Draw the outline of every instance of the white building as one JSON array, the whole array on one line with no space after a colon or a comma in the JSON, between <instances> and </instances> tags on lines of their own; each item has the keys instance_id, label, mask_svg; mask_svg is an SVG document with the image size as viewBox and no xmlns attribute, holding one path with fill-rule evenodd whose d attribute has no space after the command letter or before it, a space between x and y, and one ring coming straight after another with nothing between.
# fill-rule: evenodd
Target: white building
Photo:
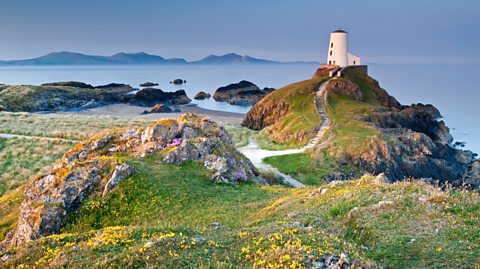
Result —
<instances>
[{"instance_id":1,"label":"white building","mask_svg":"<svg viewBox=\"0 0 480 269\"><path fill-rule=\"evenodd\" d=\"M348 33L341 28L332 32L330 36L330 40L328 52L327 65L335 65L343 67L354 65L361 65L360 57L354 55L348 52Z\"/></svg>"}]
</instances>

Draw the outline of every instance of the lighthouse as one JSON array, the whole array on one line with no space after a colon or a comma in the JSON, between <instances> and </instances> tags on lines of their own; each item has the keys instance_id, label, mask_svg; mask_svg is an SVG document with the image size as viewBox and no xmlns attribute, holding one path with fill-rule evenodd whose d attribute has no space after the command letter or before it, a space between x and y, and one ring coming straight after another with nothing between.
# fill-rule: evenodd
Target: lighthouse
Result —
<instances>
[{"instance_id":1,"label":"lighthouse","mask_svg":"<svg viewBox=\"0 0 480 269\"><path fill-rule=\"evenodd\" d=\"M348 33L341 28L332 32L330 35L330 40L329 44L327 61L328 65L336 65L340 67L343 67L355 65L360 65L360 57L359 57L348 52Z\"/></svg>"}]
</instances>

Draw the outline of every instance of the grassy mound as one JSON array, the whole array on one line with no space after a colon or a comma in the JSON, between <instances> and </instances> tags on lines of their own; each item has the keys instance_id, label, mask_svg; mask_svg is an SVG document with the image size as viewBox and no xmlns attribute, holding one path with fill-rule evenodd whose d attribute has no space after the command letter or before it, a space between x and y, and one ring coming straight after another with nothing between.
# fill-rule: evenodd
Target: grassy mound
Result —
<instances>
[{"instance_id":1,"label":"grassy mound","mask_svg":"<svg viewBox=\"0 0 480 269\"><path fill-rule=\"evenodd\" d=\"M138 175L123 182L103 200L93 198L85 203L61 234L49 236L4 253L13 255L2 265L6 267L101 268L149 267L162 268L249 268L253 267L294 268L308 267L311 263L326 255L346 253L355 264L368 268L389 267L398 268L452 268L476 266L479 261L475 250L480 248L480 195L474 192L453 190L442 191L420 182L383 183L367 176L358 180L301 189L290 189L283 187L266 187L254 184L224 185L209 182L204 169L193 162L179 166L159 164L154 157L148 157L145 162L132 164L139 170Z\"/></svg>"},{"instance_id":2,"label":"grassy mound","mask_svg":"<svg viewBox=\"0 0 480 269\"><path fill-rule=\"evenodd\" d=\"M250 127L259 123L249 122L253 119L268 127L263 129L258 137L258 142L262 147L274 149L293 148L304 144L315 135L316 130L322 121L318 113L314 103L314 95L320 83L320 80L306 80L283 87L269 94L254 106L249 112L243 124Z\"/></svg>"}]
</instances>

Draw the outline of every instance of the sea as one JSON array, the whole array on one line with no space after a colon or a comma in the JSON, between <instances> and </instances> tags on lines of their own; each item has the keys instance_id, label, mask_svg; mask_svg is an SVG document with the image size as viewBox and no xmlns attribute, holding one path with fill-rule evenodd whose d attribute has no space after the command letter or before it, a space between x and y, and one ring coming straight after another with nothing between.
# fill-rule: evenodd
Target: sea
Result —
<instances>
[{"instance_id":1,"label":"sea","mask_svg":"<svg viewBox=\"0 0 480 269\"><path fill-rule=\"evenodd\" d=\"M197 92L202 91L212 93L219 87L245 80L251 81L261 87L271 87L278 88L288 84L310 78L318 66L314 64L260 64L256 65L167 65L145 66L32 66L0 67L0 83L19 85L38 85L44 83L60 81L79 81L94 85L102 85L114 82L128 84L139 89L139 84L149 81L159 83L157 87L165 91L185 90L188 96L192 99ZM398 99L400 103L408 105L414 103L432 104L438 108L456 141L466 143L464 148L480 154L480 119L479 115L480 99L480 65L377 64L368 65L370 75L379 81L381 86ZM250 107L235 106L209 99L204 101L192 100L200 107L208 109L241 113L247 113ZM177 78L184 79L186 83L182 85L174 85L169 82Z\"/></svg>"}]
</instances>

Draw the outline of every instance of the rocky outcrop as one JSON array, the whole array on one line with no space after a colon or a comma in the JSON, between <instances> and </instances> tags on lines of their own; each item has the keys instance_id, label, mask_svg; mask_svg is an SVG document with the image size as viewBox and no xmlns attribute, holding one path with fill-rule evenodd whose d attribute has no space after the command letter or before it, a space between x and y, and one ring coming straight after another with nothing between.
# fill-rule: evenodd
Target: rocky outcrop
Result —
<instances>
[{"instance_id":1,"label":"rocky outcrop","mask_svg":"<svg viewBox=\"0 0 480 269\"><path fill-rule=\"evenodd\" d=\"M335 91L340 94L347 97L351 98L357 101L365 101L364 95L360 89L356 84L349 80L343 79L331 79L327 85L326 88L327 91Z\"/></svg>"},{"instance_id":2,"label":"rocky outcrop","mask_svg":"<svg viewBox=\"0 0 480 269\"><path fill-rule=\"evenodd\" d=\"M145 106L152 106L161 103L167 105L174 105L187 104L191 102L191 99L189 99L184 90L178 90L174 92L164 92L163 90L154 88L146 88L137 92L134 97L132 101L133 104Z\"/></svg>"},{"instance_id":3,"label":"rocky outcrop","mask_svg":"<svg viewBox=\"0 0 480 269\"><path fill-rule=\"evenodd\" d=\"M279 121L288 113L289 109L289 105L283 101L272 103L265 102L263 103L259 103L250 110L243 121L242 125L251 129L256 130L261 130Z\"/></svg>"},{"instance_id":4,"label":"rocky outcrop","mask_svg":"<svg viewBox=\"0 0 480 269\"><path fill-rule=\"evenodd\" d=\"M197 93L194 97L194 99L198 100L202 100L209 99L211 96L211 94L201 91Z\"/></svg>"},{"instance_id":5,"label":"rocky outcrop","mask_svg":"<svg viewBox=\"0 0 480 269\"><path fill-rule=\"evenodd\" d=\"M443 121L438 121L441 115L437 108L431 105L415 104L414 105L405 107L399 110L389 111L378 111L371 115L364 117L366 121L371 122L378 127L386 129L399 128L406 128L414 131L423 133L427 135L435 141L446 143L450 143L454 140L448 129Z\"/></svg>"},{"instance_id":6,"label":"rocky outcrop","mask_svg":"<svg viewBox=\"0 0 480 269\"><path fill-rule=\"evenodd\" d=\"M256 85L248 81L243 80L238 83L234 83L227 86L221 87L217 89L213 95L215 101L223 102L227 102L233 105L249 106L255 104L269 93L276 89L270 88L265 88L262 90Z\"/></svg>"},{"instance_id":7,"label":"rocky outcrop","mask_svg":"<svg viewBox=\"0 0 480 269\"><path fill-rule=\"evenodd\" d=\"M72 81L68 81L64 82L61 82L47 83L40 85L42 86L46 86L46 87L50 86L55 87L69 87L87 89L94 89L94 87L92 85L80 82Z\"/></svg>"},{"instance_id":8,"label":"rocky outcrop","mask_svg":"<svg viewBox=\"0 0 480 269\"><path fill-rule=\"evenodd\" d=\"M146 82L141 84L138 86L143 87L152 87L160 85L157 83L150 82Z\"/></svg>"},{"instance_id":9,"label":"rocky outcrop","mask_svg":"<svg viewBox=\"0 0 480 269\"><path fill-rule=\"evenodd\" d=\"M180 164L187 161L195 161L200 162L210 171L212 180L231 184L249 180L260 181L257 177L258 173L250 161L237 151L228 133L209 118L189 113L180 116L177 120L165 119L152 124L143 129L125 129L106 132L99 135L82 144L77 145L64 155L53 167L53 171L49 174L37 177L26 189L20 211L17 228L8 236L8 242L3 242L3 246L15 246L31 240L58 232L65 222L68 215L76 210L87 197L94 196L102 197L135 172L134 168L126 161L119 162L115 156L119 154L141 158L151 154L158 154L165 163Z\"/></svg>"},{"instance_id":10,"label":"rocky outcrop","mask_svg":"<svg viewBox=\"0 0 480 269\"><path fill-rule=\"evenodd\" d=\"M30 112L47 111L60 111L84 109L94 107L116 103L128 103L132 96L128 94L134 89L128 85L122 84L111 84L92 88L90 85L79 82L62 82L60 83L44 84L44 86L30 86L26 85L18 86L2 86L3 90L0 93L0 105L3 105L7 111L17 112L20 111Z\"/></svg>"}]
</instances>

